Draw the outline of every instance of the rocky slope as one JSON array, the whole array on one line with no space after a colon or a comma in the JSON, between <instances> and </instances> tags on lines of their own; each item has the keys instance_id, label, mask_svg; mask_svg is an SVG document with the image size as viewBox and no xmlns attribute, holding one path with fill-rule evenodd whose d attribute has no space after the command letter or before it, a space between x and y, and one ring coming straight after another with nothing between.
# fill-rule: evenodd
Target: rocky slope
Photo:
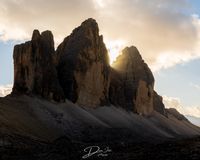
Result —
<instances>
[{"instance_id":1,"label":"rocky slope","mask_svg":"<svg viewBox=\"0 0 200 160\"><path fill-rule=\"evenodd\" d=\"M200 135L200 129L192 124L181 115L174 111L169 111L169 116L167 117L162 115L154 111L150 116L143 116L112 106L105 106L94 109L81 107L67 100L63 103L50 102L46 100L28 96L9 96L5 98L0 98L0 125L1 127L0 134L13 135L20 135L44 141L52 141L60 137L65 136L70 137L71 140L86 142L124 142L152 142L161 141L167 139L186 137L190 137Z\"/></svg>"}]
</instances>

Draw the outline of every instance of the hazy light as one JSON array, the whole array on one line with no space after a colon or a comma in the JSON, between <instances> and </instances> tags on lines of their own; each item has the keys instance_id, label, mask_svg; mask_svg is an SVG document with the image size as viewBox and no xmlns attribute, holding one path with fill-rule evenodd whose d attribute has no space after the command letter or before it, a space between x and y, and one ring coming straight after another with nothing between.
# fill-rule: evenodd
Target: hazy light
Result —
<instances>
[{"instance_id":1,"label":"hazy light","mask_svg":"<svg viewBox=\"0 0 200 160\"><path fill-rule=\"evenodd\" d=\"M103 0L96 0L96 2L99 6L100 7L104 7L104 5Z\"/></svg>"},{"instance_id":2,"label":"hazy light","mask_svg":"<svg viewBox=\"0 0 200 160\"><path fill-rule=\"evenodd\" d=\"M112 64L121 53L121 50L125 47L124 44L125 46L125 41L121 40L115 40L113 41L106 41L106 47L107 47L110 59L110 65L112 65Z\"/></svg>"}]
</instances>

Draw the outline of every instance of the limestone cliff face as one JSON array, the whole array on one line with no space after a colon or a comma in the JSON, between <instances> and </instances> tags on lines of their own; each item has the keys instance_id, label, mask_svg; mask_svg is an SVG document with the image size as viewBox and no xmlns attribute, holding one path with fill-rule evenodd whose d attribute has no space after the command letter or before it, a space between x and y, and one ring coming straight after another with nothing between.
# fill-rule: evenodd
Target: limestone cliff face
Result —
<instances>
[{"instance_id":1,"label":"limestone cliff face","mask_svg":"<svg viewBox=\"0 0 200 160\"><path fill-rule=\"evenodd\" d=\"M64 101L64 95L62 89L59 84L56 68L54 67L53 60L53 54L55 54L54 47L53 35L50 31L46 31L40 34L38 30L34 30L32 37L32 40L23 44L15 45L13 59L14 57L14 81L13 94L19 93L30 94L36 94L41 96L45 98L52 99L58 101Z\"/></svg>"},{"instance_id":2,"label":"limestone cliff face","mask_svg":"<svg viewBox=\"0 0 200 160\"><path fill-rule=\"evenodd\" d=\"M71 35L65 38L63 42L58 46L57 53L57 67L60 83L64 91L65 97L70 100L82 106L95 107L108 103L109 74L109 62L107 50L103 41L103 37L99 35L99 29L97 24L94 19L88 19L81 24L78 28L74 29Z\"/></svg>"},{"instance_id":3,"label":"limestone cliff face","mask_svg":"<svg viewBox=\"0 0 200 160\"><path fill-rule=\"evenodd\" d=\"M156 94L158 93L154 91L153 104L155 112L156 111L165 116L167 115L166 112L165 107L163 103L163 99L160 95Z\"/></svg>"},{"instance_id":4,"label":"limestone cliff face","mask_svg":"<svg viewBox=\"0 0 200 160\"><path fill-rule=\"evenodd\" d=\"M16 45L14 49L14 81L13 94L19 93L30 94L34 94L51 100L62 101L68 99L82 106L95 108L103 105L112 104L137 113L146 115L150 114L154 109L165 116L165 111L162 99L154 90L154 78L151 71L142 58L136 47L127 47L123 50L121 55L116 60L111 68L109 64L109 60L107 50L103 41L103 37L99 35L99 30L98 25L94 19L88 19L82 23L79 27L75 28L71 34L59 45L56 51L54 49L53 35L50 31L46 31L40 34L36 29L33 33L32 40L23 44Z\"/></svg>"},{"instance_id":5,"label":"limestone cliff face","mask_svg":"<svg viewBox=\"0 0 200 160\"><path fill-rule=\"evenodd\" d=\"M147 82L143 80L139 80L139 84L136 92L136 99L134 101L137 114L138 113L140 113L146 115L150 114L153 110L154 109L153 106L153 86L151 85L147 85Z\"/></svg>"},{"instance_id":6,"label":"limestone cliff face","mask_svg":"<svg viewBox=\"0 0 200 160\"><path fill-rule=\"evenodd\" d=\"M121 106L129 110L132 110L140 114L150 114L153 110L153 98L154 94L153 90L154 86L154 78L151 71L147 65L143 60L137 48L133 47L128 47L123 50L122 53L113 64L113 68L111 75L110 94L110 102L116 105Z\"/></svg>"}]
</instances>

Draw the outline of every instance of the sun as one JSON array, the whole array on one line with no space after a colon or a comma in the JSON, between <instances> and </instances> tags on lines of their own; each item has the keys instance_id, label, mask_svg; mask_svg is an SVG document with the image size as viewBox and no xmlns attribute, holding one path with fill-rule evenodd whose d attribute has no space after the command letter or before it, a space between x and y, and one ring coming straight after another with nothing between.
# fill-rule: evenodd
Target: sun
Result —
<instances>
[{"instance_id":1,"label":"sun","mask_svg":"<svg viewBox=\"0 0 200 160\"><path fill-rule=\"evenodd\" d=\"M126 43L122 40L115 40L113 41L106 41L106 47L107 47L110 60L110 65L114 64L113 63L116 59L121 53L121 51L123 48L125 44Z\"/></svg>"}]
</instances>

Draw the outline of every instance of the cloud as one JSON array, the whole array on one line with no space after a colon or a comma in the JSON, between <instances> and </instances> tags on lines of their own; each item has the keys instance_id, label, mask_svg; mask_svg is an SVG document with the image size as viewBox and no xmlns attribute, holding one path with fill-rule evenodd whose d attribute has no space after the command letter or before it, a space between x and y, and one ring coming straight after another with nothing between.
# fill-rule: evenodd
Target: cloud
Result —
<instances>
[{"instance_id":1,"label":"cloud","mask_svg":"<svg viewBox=\"0 0 200 160\"><path fill-rule=\"evenodd\" d=\"M9 94L11 93L12 89L12 85L9 84L9 85L0 86L0 97L4 97Z\"/></svg>"},{"instance_id":2,"label":"cloud","mask_svg":"<svg viewBox=\"0 0 200 160\"><path fill-rule=\"evenodd\" d=\"M200 90L200 85L192 83L190 83L190 86L198 90Z\"/></svg>"},{"instance_id":3,"label":"cloud","mask_svg":"<svg viewBox=\"0 0 200 160\"><path fill-rule=\"evenodd\" d=\"M199 117L200 119L200 106L183 106L179 98L164 96L163 97L163 102L166 108L174 108L176 109L181 113L185 115L193 116L195 117Z\"/></svg>"},{"instance_id":4,"label":"cloud","mask_svg":"<svg viewBox=\"0 0 200 160\"><path fill-rule=\"evenodd\" d=\"M43 30L49 29L52 30L55 36L56 40L60 42L64 37L71 33L72 29L80 24L85 19L92 17L98 20L100 27L100 32L103 34L106 41L112 43L112 41L125 41L124 46L113 46L109 48L111 50L116 48L121 49L126 45L133 45L137 46L145 60L149 63L154 70L170 67L178 63L180 63L199 57L200 51L199 47L200 27L200 22L199 17L191 12L191 7L188 0L170 0L166 1L160 0L154 0L150 1L142 0L87 0L84 1L80 0L57 0L59 1L51 0L0 0L0 40L11 40L9 39L21 40L30 39L32 30L36 28Z\"/></svg>"},{"instance_id":5,"label":"cloud","mask_svg":"<svg viewBox=\"0 0 200 160\"><path fill-rule=\"evenodd\" d=\"M74 1L66 0L57 0L59 1L51 0L33 0L35 1L27 0L0 0L0 23L1 23L0 27L1 39L6 40L12 39L19 40L26 39L31 37L31 33L33 29L38 28L42 30L51 29L55 34L57 38L60 36L64 37L71 32L71 29L78 25L82 21L86 18L91 16L95 14L95 12L92 0L80 1L82 0L72 0Z\"/></svg>"},{"instance_id":6,"label":"cloud","mask_svg":"<svg viewBox=\"0 0 200 160\"><path fill-rule=\"evenodd\" d=\"M160 0L148 1L150 2L142 0L138 1L116 1L119 3L105 5L109 7L102 12L102 17L107 17L103 20L108 22L104 24L108 30L109 37L118 38L122 37L127 41L129 45L133 44L137 46L140 51L145 59L151 66L153 70L157 70L161 68L165 68L170 67L178 63L181 63L190 60L194 58L199 57L199 51L198 47L199 41L199 27L200 29L199 20L199 16L191 14L185 14L189 11L186 1L182 1L183 4L176 5L179 1L166 1L164 2ZM105 12L109 10L113 12ZM112 24L108 23L112 21Z\"/></svg>"}]
</instances>

